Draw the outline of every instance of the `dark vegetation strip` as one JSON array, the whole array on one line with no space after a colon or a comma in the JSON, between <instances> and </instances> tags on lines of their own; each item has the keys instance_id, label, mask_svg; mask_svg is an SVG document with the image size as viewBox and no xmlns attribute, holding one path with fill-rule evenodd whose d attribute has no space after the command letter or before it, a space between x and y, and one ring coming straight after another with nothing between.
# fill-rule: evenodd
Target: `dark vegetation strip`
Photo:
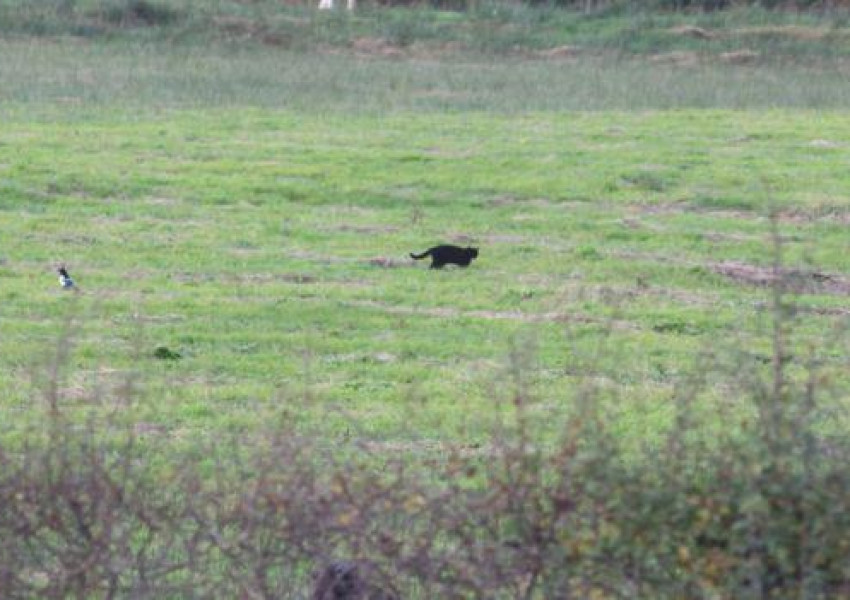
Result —
<instances>
[{"instance_id":1,"label":"dark vegetation strip","mask_svg":"<svg viewBox=\"0 0 850 600\"><path fill-rule=\"evenodd\" d=\"M270 0L191 3L179 0L43 0L39 2L8 0L0 4L0 33L47 37L69 35L89 39L121 39L181 45L212 41L295 50L345 48L362 55L394 59L474 52L550 60L568 60L585 51L658 55L662 60L694 65L710 55L724 63L739 64L790 58L801 60L850 57L850 37L847 27L850 4L841 1L796 3L797 10L788 10L794 3L659 0L655 2L609 1L511 2L437 1L402 8L406 2L372 3L362 0L355 18L342 11L317 11L313 1L296 6Z\"/></svg>"}]
</instances>

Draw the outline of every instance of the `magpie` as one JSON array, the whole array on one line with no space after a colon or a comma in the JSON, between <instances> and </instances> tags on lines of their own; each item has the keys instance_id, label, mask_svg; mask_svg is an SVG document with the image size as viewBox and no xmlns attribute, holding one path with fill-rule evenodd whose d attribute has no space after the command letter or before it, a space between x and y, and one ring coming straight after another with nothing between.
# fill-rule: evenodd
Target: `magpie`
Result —
<instances>
[{"instance_id":1,"label":"magpie","mask_svg":"<svg viewBox=\"0 0 850 600\"><path fill-rule=\"evenodd\" d=\"M64 266L57 267L57 271L59 274L59 282L63 289L75 289L75 285L69 274L67 270Z\"/></svg>"}]
</instances>

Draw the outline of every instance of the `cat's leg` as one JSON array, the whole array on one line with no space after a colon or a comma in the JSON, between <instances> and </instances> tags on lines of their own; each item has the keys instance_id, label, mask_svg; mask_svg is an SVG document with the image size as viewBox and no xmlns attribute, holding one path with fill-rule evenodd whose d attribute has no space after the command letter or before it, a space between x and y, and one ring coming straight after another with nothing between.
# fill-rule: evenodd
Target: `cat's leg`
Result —
<instances>
[{"instance_id":1,"label":"cat's leg","mask_svg":"<svg viewBox=\"0 0 850 600\"><path fill-rule=\"evenodd\" d=\"M430 268L433 269L442 269L445 265L445 263L436 261L432 261Z\"/></svg>"},{"instance_id":2,"label":"cat's leg","mask_svg":"<svg viewBox=\"0 0 850 600\"><path fill-rule=\"evenodd\" d=\"M320 0L318 7L319 10L333 9L333 0Z\"/></svg>"}]
</instances>

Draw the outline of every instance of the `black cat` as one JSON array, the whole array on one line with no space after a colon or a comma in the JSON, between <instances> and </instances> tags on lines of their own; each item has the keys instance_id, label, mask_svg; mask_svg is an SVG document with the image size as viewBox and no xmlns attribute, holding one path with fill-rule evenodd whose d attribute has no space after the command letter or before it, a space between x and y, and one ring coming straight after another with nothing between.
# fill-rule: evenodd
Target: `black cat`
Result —
<instances>
[{"instance_id":1,"label":"black cat","mask_svg":"<svg viewBox=\"0 0 850 600\"><path fill-rule=\"evenodd\" d=\"M463 248L452 245L440 245L431 248L419 255L410 254L411 258L418 260L426 257L430 255L432 260L430 268L435 269L439 269L448 264L456 264L462 267L468 266L478 255L478 248L469 247Z\"/></svg>"}]
</instances>

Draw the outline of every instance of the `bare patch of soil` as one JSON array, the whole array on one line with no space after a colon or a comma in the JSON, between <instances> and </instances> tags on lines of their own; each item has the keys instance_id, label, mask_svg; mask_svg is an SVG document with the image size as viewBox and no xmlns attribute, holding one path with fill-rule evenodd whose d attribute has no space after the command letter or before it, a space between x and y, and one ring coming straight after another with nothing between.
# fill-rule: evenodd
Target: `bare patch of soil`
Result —
<instances>
[{"instance_id":1,"label":"bare patch of soil","mask_svg":"<svg viewBox=\"0 0 850 600\"><path fill-rule=\"evenodd\" d=\"M794 209L789 209L780 213L779 218L781 222L794 223L831 222L846 225L850 225L850 210L844 208L840 209L821 208L820 210L809 211Z\"/></svg>"},{"instance_id":2,"label":"bare patch of soil","mask_svg":"<svg viewBox=\"0 0 850 600\"><path fill-rule=\"evenodd\" d=\"M845 317L850 316L850 308L832 307L817 307L811 306L795 305L795 308L799 311L820 316L828 316Z\"/></svg>"},{"instance_id":3,"label":"bare patch of soil","mask_svg":"<svg viewBox=\"0 0 850 600\"><path fill-rule=\"evenodd\" d=\"M496 244L521 244L528 243L529 239L525 236L514 234L488 234L480 236L471 236L467 234L459 233L449 234L448 239L452 242L465 245L468 244L474 245L483 243Z\"/></svg>"},{"instance_id":4,"label":"bare patch of soil","mask_svg":"<svg viewBox=\"0 0 850 600\"><path fill-rule=\"evenodd\" d=\"M489 455L496 451L490 444L466 443L452 443L436 440L398 441L375 441L369 440L359 443L363 448L370 452L383 455L388 454L396 455L400 453L450 455L470 456Z\"/></svg>"},{"instance_id":5,"label":"bare patch of soil","mask_svg":"<svg viewBox=\"0 0 850 600\"><path fill-rule=\"evenodd\" d=\"M148 315L137 313L132 314L132 321L140 323L171 323L186 321L186 316L182 314L172 314Z\"/></svg>"},{"instance_id":6,"label":"bare patch of soil","mask_svg":"<svg viewBox=\"0 0 850 600\"><path fill-rule=\"evenodd\" d=\"M448 236L451 241L458 244L468 244L477 243L479 238L475 236L470 235L461 233L455 233Z\"/></svg>"},{"instance_id":7,"label":"bare patch of soil","mask_svg":"<svg viewBox=\"0 0 850 600\"><path fill-rule=\"evenodd\" d=\"M359 262L363 259L353 258L347 258L343 257L326 255L306 250L294 250L287 253L287 257L311 261L322 265L340 264L350 264Z\"/></svg>"},{"instance_id":8,"label":"bare patch of soil","mask_svg":"<svg viewBox=\"0 0 850 600\"><path fill-rule=\"evenodd\" d=\"M364 37L360 37L351 41L350 47L356 54L368 57L391 58L402 58L407 56L407 53L401 48L393 44L384 38Z\"/></svg>"},{"instance_id":9,"label":"bare patch of soil","mask_svg":"<svg viewBox=\"0 0 850 600\"><path fill-rule=\"evenodd\" d=\"M486 242L496 244L522 244L529 243L529 239L525 236L513 234L488 234L483 238ZM536 241L543 241L539 238L536 238Z\"/></svg>"},{"instance_id":10,"label":"bare patch of soil","mask_svg":"<svg viewBox=\"0 0 850 600\"><path fill-rule=\"evenodd\" d=\"M555 203L546 198L530 198L520 197L505 194L497 195L488 201L489 206L498 207L513 206L517 205L539 207L543 208L555 206ZM560 206L564 206L568 203L561 203Z\"/></svg>"},{"instance_id":11,"label":"bare patch of soil","mask_svg":"<svg viewBox=\"0 0 850 600\"><path fill-rule=\"evenodd\" d=\"M286 273L277 275L275 279L289 283L304 284L314 283L319 280L314 276L300 273Z\"/></svg>"},{"instance_id":12,"label":"bare patch of soil","mask_svg":"<svg viewBox=\"0 0 850 600\"><path fill-rule=\"evenodd\" d=\"M394 226L370 225L355 225L343 224L330 228L330 229L341 232L348 232L360 234L375 234L394 233L399 231L399 228Z\"/></svg>"},{"instance_id":13,"label":"bare patch of soil","mask_svg":"<svg viewBox=\"0 0 850 600\"><path fill-rule=\"evenodd\" d=\"M794 39L815 41L823 39L832 33L832 29L819 27L811 27L796 25L767 25L734 29L729 32L729 35L738 36L763 36L786 37Z\"/></svg>"},{"instance_id":14,"label":"bare patch of soil","mask_svg":"<svg viewBox=\"0 0 850 600\"><path fill-rule=\"evenodd\" d=\"M257 42L270 46L284 47L290 45L292 41L292 35L272 30L263 22L248 18L229 16L214 18L214 24L223 35L233 38L240 38ZM291 19L297 23L306 25L308 21L301 19Z\"/></svg>"},{"instance_id":15,"label":"bare patch of soil","mask_svg":"<svg viewBox=\"0 0 850 600\"><path fill-rule=\"evenodd\" d=\"M408 260L404 260L388 257L382 257L369 258L368 264L382 268L398 268L411 267L412 263Z\"/></svg>"},{"instance_id":16,"label":"bare patch of soil","mask_svg":"<svg viewBox=\"0 0 850 600\"><path fill-rule=\"evenodd\" d=\"M168 197L162 197L157 196L153 197L149 197L145 199L146 203L150 205L159 206L173 206L178 204L181 202L179 199Z\"/></svg>"},{"instance_id":17,"label":"bare patch of soil","mask_svg":"<svg viewBox=\"0 0 850 600\"><path fill-rule=\"evenodd\" d=\"M724 232L708 231L704 231L701 235L703 239L712 242L750 242L763 240L764 236L752 234L741 234Z\"/></svg>"},{"instance_id":18,"label":"bare patch of soil","mask_svg":"<svg viewBox=\"0 0 850 600\"><path fill-rule=\"evenodd\" d=\"M747 49L743 49L741 50L721 53L717 56L721 62L734 65L747 65L756 62L760 56L757 52Z\"/></svg>"},{"instance_id":19,"label":"bare patch of soil","mask_svg":"<svg viewBox=\"0 0 850 600\"><path fill-rule=\"evenodd\" d=\"M656 64L664 64L682 67L691 67L696 66L699 62L699 58L696 52L690 51L674 51L666 53L656 54L649 57L649 62Z\"/></svg>"},{"instance_id":20,"label":"bare patch of soil","mask_svg":"<svg viewBox=\"0 0 850 600\"><path fill-rule=\"evenodd\" d=\"M684 202L679 202L668 204L634 204L627 207L630 212L648 214L683 214L687 213L710 214L717 217L738 220L755 220L766 221L767 217L764 213L757 210L752 211L698 206ZM829 208L813 209L790 208L779 212L777 216L780 222L789 223L835 222L843 224L850 224L850 210L839 209L831 211Z\"/></svg>"},{"instance_id":21,"label":"bare patch of soil","mask_svg":"<svg viewBox=\"0 0 850 600\"><path fill-rule=\"evenodd\" d=\"M773 268L734 262L726 262L710 265L711 270L732 280L740 283L762 287L768 287L782 281L790 291L798 293L830 294L837 295L850 295L850 279L837 275L832 275L813 270L788 269L784 268L777 271Z\"/></svg>"},{"instance_id":22,"label":"bare patch of soil","mask_svg":"<svg viewBox=\"0 0 850 600\"><path fill-rule=\"evenodd\" d=\"M841 147L845 144L829 140L820 139L816 139L809 142L808 146L815 148L828 148L828 149Z\"/></svg>"},{"instance_id":23,"label":"bare patch of soil","mask_svg":"<svg viewBox=\"0 0 850 600\"><path fill-rule=\"evenodd\" d=\"M213 19L213 24L221 31L225 34L242 36L247 35L254 35L263 30L264 28L262 24L253 19L231 16L222 16Z\"/></svg>"},{"instance_id":24,"label":"bare patch of soil","mask_svg":"<svg viewBox=\"0 0 850 600\"><path fill-rule=\"evenodd\" d=\"M595 324L605 325L618 329L636 329L635 325L630 322L598 318L574 313L560 312L527 313L516 311L464 310L448 307L431 307L421 308L398 305L390 305L375 301L364 300L345 302L349 306L378 309L391 314L448 318L473 318L491 320L507 320L533 323L544 322Z\"/></svg>"},{"instance_id":25,"label":"bare patch of soil","mask_svg":"<svg viewBox=\"0 0 850 600\"><path fill-rule=\"evenodd\" d=\"M470 158L477 155L477 151L470 149L447 149L435 147L425 149L424 154L428 156L440 158L461 159ZM447 99L468 97L467 93L458 93L438 91L430 91L419 94L419 97L443 98ZM421 193L417 187L416 192Z\"/></svg>"},{"instance_id":26,"label":"bare patch of soil","mask_svg":"<svg viewBox=\"0 0 850 600\"><path fill-rule=\"evenodd\" d=\"M69 385L58 390L58 396L60 403L81 404L88 402L96 402L94 395L90 390L80 385Z\"/></svg>"},{"instance_id":27,"label":"bare patch of soil","mask_svg":"<svg viewBox=\"0 0 850 600\"><path fill-rule=\"evenodd\" d=\"M539 51L535 54L540 58L554 60L572 59L580 55L581 51L579 47L567 45L563 45Z\"/></svg>"},{"instance_id":28,"label":"bare patch of soil","mask_svg":"<svg viewBox=\"0 0 850 600\"><path fill-rule=\"evenodd\" d=\"M407 49L408 55L415 59L422 61L440 60L451 56L455 56L467 51L467 46L458 41L439 41L429 40L427 41L414 41Z\"/></svg>"},{"instance_id":29,"label":"bare patch of soil","mask_svg":"<svg viewBox=\"0 0 850 600\"><path fill-rule=\"evenodd\" d=\"M389 363L394 362L398 359L395 355L387 352L378 352L371 357L375 362L382 363Z\"/></svg>"},{"instance_id":30,"label":"bare patch of soil","mask_svg":"<svg viewBox=\"0 0 850 600\"><path fill-rule=\"evenodd\" d=\"M204 283L217 281L233 283L249 283L253 284L283 282L290 283L303 284L314 283L318 281L316 277L308 274L298 273L247 273L243 274L229 273L218 275L207 273L190 273L184 272L175 274L171 277L176 281L183 283Z\"/></svg>"},{"instance_id":31,"label":"bare patch of soil","mask_svg":"<svg viewBox=\"0 0 850 600\"><path fill-rule=\"evenodd\" d=\"M700 27L691 25L679 25L668 30L671 34L682 36L706 40L714 39L717 35L715 33Z\"/></svg>"},{"instance_id":32,"label":"bare patch of soil","mask_svg":"<svg viewBox=\"0 0 850 600\"><path fill-rule=\"evenodd\" d=\"M133 432L135 436L143 437L152 435L159 436L166 434L167 430L165 426L153 423L141 421L134 424L133 427Z\"/></svg>"},{"instance_id":33,"label":"bare patch of soil","mask_svg":"<svg viewBox=\"0 0 850 600\"><path fill-rule=\"evenodd\" d=\"M781 268L777 274L773 268L731 261L716 263L702 263L672 256L647 253L623 252L610 255L626 260L643 260L688 267L701 267L740 283L762 287L768 287L781 279L789 291L799 293L842 295L850 295L850 278L842 275L824 273L820 271L789 268Z\"/></svg>"},{"instance_id":34,"label":"bare patch of soil","mask_svg":"<svg viewBox=\"0 0 850 600\"><path fill-rule=\"evenodd\" d=\"M136 376L131 370L106 367L99 368L82 370L73 374L68 384L58 390L58 398L60 402L78 406L85 405L100 405L108 402L119 403L129 400L132 395L132 383Z\"/></svg>"}]
</instances>

